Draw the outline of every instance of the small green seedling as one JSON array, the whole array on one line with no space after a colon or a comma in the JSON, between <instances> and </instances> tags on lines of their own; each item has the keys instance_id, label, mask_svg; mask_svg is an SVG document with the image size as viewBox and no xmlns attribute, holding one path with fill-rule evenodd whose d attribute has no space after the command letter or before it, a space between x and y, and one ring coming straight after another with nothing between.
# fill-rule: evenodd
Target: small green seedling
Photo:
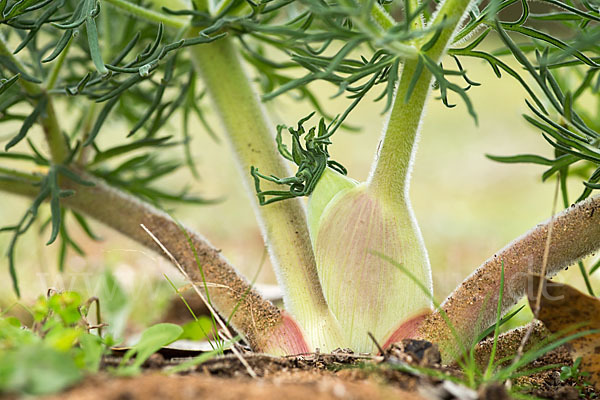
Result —
<instances>
[{"instance_id":1,"label":"small green seedling","mask_svg":"<svg viewBox=\"0 0 600 400\"><path fill-rule=\"evenodd\" d=\"M98 371L102 357L107 350L107 343L111 339L103 340L97 335L90 333L90 329L99 328L101 324L94 326L89 324L86 317L89 310L89 302L84 302L77 292L54 293L47 297L41 296L32 307L31 312L35 322L31 329L23 326L19 320L13 317L0 317L0 393L22 393L36 395L48 394L60 391L78 382L88 373L93 373Z\"/></svg>"},{"instance_id":2,"label":"small green seedling","mask_svg":"<svg viewBox=\"0 0 600 400\"><path fill-rule=\"evenodd\" d=\"M40 297L30 310L34 320L32 328L24 327L17 318L0 316L0 393L19 393L37 395L59 392L83 379L85 375L98 372L103 357L115 342L109 334L104 337L91 333L90 330L102 328L103 324L91 325L87 319L90 301L83 301L80 293L69 291ZM120 366L112 371L119 375L134 375L140 372L142 364L159 349L181 338L185 333L183 328L173 324L158 324L148 328L143 332L139 341L125 355Z\"/></svg>"},{"instance_id":3,"label":"small green seedling","mask_svg":"<svg viewBox=\"0 0 600 400\"><path fill-rule=\"evenodd\" d=\"M566 381L570 379L576 383L575 388L578 389L580 396L584 395L583 391L585 387L590 386L590 383L585 380L590 374L588 372L580 370L580 366L582 359L581 357L577 357L572 366L561 366L560 378L562 382Z\"/></svg>"},{"instance_id":4,"label":"small green seedling","mask_svg":"<svg viewBox=\"0 0 600 400\"><path fill-rule=\"evenodd\" d=\"M131 349L126 352L118 368L113 371L119 375L134 375L139 373L144 362L153 354L163 347L179 339L184 331L180 326L168 323L162 323L150 327L143 331L139 341ZM127 362L135 355L135 360L130 364Z\"/></svg>"},{"instance_id":5,"label":"small green seedling","mask_svg":"<svg viewBox=\"0 0 600 400\"><path fill-rule=\"evenodd\" d=\"M560 379L563 381L570 379L577 381L582 378L589 376L589 373L584 371L580 371L580 366L582 358L578 357L575 361L572 366L564 366L561 368Z\"/></svg>"}]
</instances>

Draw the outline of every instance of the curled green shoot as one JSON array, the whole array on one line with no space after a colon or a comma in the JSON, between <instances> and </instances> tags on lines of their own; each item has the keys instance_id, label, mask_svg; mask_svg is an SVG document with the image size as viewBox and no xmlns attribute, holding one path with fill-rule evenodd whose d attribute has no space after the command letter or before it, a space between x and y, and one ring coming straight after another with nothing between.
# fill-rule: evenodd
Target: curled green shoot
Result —
<instances>
[{"instance_id":1,"label":"curled green shoot","mask_svg":"<svg viewBox=\"0 0 600 400\"><path fill-rule=\"evenodd\" d=\"M294 176L285 178L280 178L272 175L268 176L261 173L252 165L251 174L254 178L256 192L261 206L296 197L309 196L312 192L327 166L344 175L348 172L340 163L329 159L328 147L331 143L330 138L334 133L336 120L327 125L322 117L317 127L312 127L307 131L303 126L314 114L314 112L299 121L296 129L282 125L278 125L276 140L279 153L286 159L296 164L299 168ZM261 190L260 179L280 185L288 186L290 190ZM292 138L292 144L291 151L283 141L283 132L286 128Z\"/></svg>"}]
</instances>

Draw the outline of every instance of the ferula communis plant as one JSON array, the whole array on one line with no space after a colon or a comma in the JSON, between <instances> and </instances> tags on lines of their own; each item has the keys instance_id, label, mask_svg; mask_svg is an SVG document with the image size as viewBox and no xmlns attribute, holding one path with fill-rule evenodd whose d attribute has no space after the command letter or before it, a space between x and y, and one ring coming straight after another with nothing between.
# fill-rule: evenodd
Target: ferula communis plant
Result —
<instances>
[{"instance_id":1,"label":"ferula communis plant","mask_svg":"<svg viewBox=\"0 0 600 400\"><path fill-rule=\"evenodd\" d=\"M253 167L252 171L261 204L267 207L272 203L294 196L310 194L307 210L308 225L320 283L327 303L342 329L345 346L361 352L375 351L375 345L367 333L371 332L377 340L388 341L402 322L431 310L431 301L416 283L399 269L380 257L376 251L401 261L417 280L431 292L431 270L425 248L409 202L402 191L394 200L377 191L370 183L359 183L345 176L346 170L334 161L328 159L329 132L322 118L318 127L306 132L303 125L310 116L299 122L297 129L289 128L292 138L292 150L284 146L282 137L283 125L278 128L277 141L282 156L298 165L299 169L295 177L283 179L263 175ZM259 184L261 179L290 186L290 191L262 191ZM401 289L402 295L389 295Z\"/></svg>"},{"instance_id":2,"label":"ferula communis plant","mask_svg":"<svg viewBox=\"0 0 600 400\"><path fill-rule=\"evenodd\" d=\"M49 203L49 244L59 241L59 265L63 269L68 251L81 251L65 222L71 219L94 239L87 217L103 223L150 248L161 251L139 226L143 223L177 259L194 281L212 283L205 287L214 306L226 316L254 350L282 354L350 347L363 352L375 350L366 333L370 331L383 346L404 337L420 337L439 342L446 358L456 356L457 341L469 345L495 318L501 262L505 267L504 312L525 293L527 273L546 263L549 275L600 247L598 197L587 197L600 186L600 121L582 105L581 97L598 99L600 19L598 5L587 0L542 0L543 11L532 14L528 0L493 0L487 3L471 0L420 1L326 0L153 0L143 3L132 0L0 0L0 123L20 125L0 154L0 190L34 199L24 216L1 231L12 235L8 247L8 268L17 294L20 290L15 259L17 242ZM505 162L530 162L550 167L542 177L558 176L565 207L570 204L566 177L588 176L578 204L512 243L476 271L436 310L430 310L431 268L409 201L409 176L424 111L433 90L447 107L454 107L448 97L458 96L476 122L476 113L467 91L479 85L468 76L462 63L470 57L486 61L498 77L517 80L527 93L528 121L555 150L554 159L529 154L491 158ZM247 188L284 293L285 312L264 301L205 238L177 223L160 209L167 203L211 203L202 198L161 188L157 180L184 166L198 176L190 145L200 129L218 137L203 115L208 105L218 116ZM329 159L327 147L366 94L378 89L388 115L381 144L368 180L360 184L347 177L343 166ZM261 102L287 94L307 103L324 119L306 132L307 117L285 135L283 126L277 134ZM345 111L333 118L309 84L315 81L329 82L351 101ZM107 122L119 119L129 124L121 142L107 141ZM181 116L181 139L164 134L175 116ZM167 160L160 150L168 146L182 146L181 159ZM556 224L548 256L544 258L549 225ZM490 35L500 39L503 48L488 52ZM504 10L520 8L521 16L515 20ZM191 129L189 116L196 115L202 125ZM584 277L598 268L579 264ZM298 172L291 176L288 160L298 165ZM298 196L309 196L307 211ZM69 109L69 120L56 110ZM34 125L40 125L43 136L38 137ZM532 21L543 24L543 29L530 26Z\"/></svg>"}]
</instances>

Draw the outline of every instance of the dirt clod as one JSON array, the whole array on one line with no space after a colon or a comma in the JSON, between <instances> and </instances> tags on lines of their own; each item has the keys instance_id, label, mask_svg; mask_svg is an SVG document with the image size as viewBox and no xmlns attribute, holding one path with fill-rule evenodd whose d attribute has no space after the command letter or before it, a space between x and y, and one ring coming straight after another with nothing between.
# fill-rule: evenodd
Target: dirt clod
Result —
<instances>
[{"instance_id":1,"label":"dirt clod","mask_svg":"<svg viewBox=\"0 0 600 400\"><path fill-rule=\"evenodd\" d=\"M439 366L441 362L441 356L438 347L430 342L424 340L404 339L402 341L391 345L386 352L386 357L395 359L408 364L415 364L424 367L430 367Z\"/></svg>"}]
</instances>

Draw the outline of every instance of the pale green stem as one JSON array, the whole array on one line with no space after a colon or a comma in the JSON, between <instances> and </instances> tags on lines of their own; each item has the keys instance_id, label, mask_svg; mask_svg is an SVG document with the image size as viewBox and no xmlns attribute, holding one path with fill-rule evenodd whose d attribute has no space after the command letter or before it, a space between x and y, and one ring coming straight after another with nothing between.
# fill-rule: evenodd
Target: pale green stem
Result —
<instances>
[{"instance_id":1,"label":"pale green stem","mask_svg":"<svg viewBox=\"0 0 600 400\"><path fill-rule=\"evenodd\" d=\"M472 0L446 0L442 5L435 17L434 21L429 25L434 26L446 24L435 44L427 53L434 61L439 61L444 54L454 35L459 26L462 19L466 12L468 7ZM430 38L426 37L423 42L425 42ZM428 36L434 36L433 32Z\"/></svg>"},{"instance_id":2,"label":"pale green stem","mask_svg":"<svg viewBox=\"0 0 600 400\"><path fill-rule=\"evenodd\" d=\"M66 142L57 119L57 118L51 97L47 101L46 111L40 118L40 123L44 131L49 147L52 160L55 164L61 164L69 157L69 149Z\"/></svg>"},{"instance_id":3,"label":"pale green stem","mask_svg":"<svg viewBox=\"0 0 600 400\"><path fill-rule=\"evenodd\" d=\"M404 65L393 106L388 122L381 148L374 162L374 167L368 183L372 190L392 201L405 202L409 185L409 180L418 134L427 100L431 91L432 74L424 67L407 102L407 94L418 64L418 60L407 60ZM433 26L443 23L447 24L443 29L436 43L425 54L436 63L441 59L450 40L471 0L447 0L442 6L434 21ZM428 40L433 34L423 40Z\"/></svg>"},{"instance_id":4,"label":"pale green stem","mask_svg":"<svg viewBox=\"0 0 600 400\"><path fill-rule=\"evenodd\" d=\"M337 324L326 303L319 280L307 226L305 212L299 199L289 200L264 206L258 206L253 179L250 174L250 167L254 166L264 173L284 177L292 174L276 148L272 123L268 119L248 76L243 69L238 52L231 41L227 38L205 45L192 47L194 61L223 124L239 164L241 174L255 206L255 210L285 295L284 299L286 307L304 329L310 344L325 350L333 350L340 342Z\"/></svg>"},{"instance_id":5,"label":"pale green stem","mask_svg":"<svg viewBox=\"0 0 600 400\"><path fill-rule=\"evenodd\" d=\"M152 6L156 10L160 10L164 7L174 10L188 9L190 8L190 4L184 0L148 0L148 4ZM194 3L198 3L195 0Z\"/></svg>"},{"instance_id":6,"label":"pale green stem","mask_svg":"<svg viewBox=\"0 0 600 400\"><path fill-rule=\"evenodd\" d=\"M88 138L94 122L96 117L98 113L98 103L94 102L89 105L87 110L83 124L80 133L82 143ZM88 165L89 155L92 150L92 146L82 146L77 157L77 162L79 165L86 166Z\"/></svg>"},{"instance_id":7,"label":"pale green stem","mask_svg":"<svg viewBox=\"0 0 600 400\"><path fill-rule=\"evenodd\" d=\"M427 70L423 71L408 102L403 102L417 67L417 60L407 60L404 65L392 110L389 117L388 124L380 151L376 160L376 166L368 181L370 188L377 194L394 202L401 202L408 198L409 177L412 166L418 133L426 101L429 94L431 83L431 75Z\"/></svg>"},{"instance_id":8,"label":"pale green stem","mask_svg":"<svg viewBox=\"0 0 600 400\"><path fill-rule=\"evenodd\" d=\"M183 18L170 15L144 7L142 7L125 0L103 0L103 1L128 13L136 17L155 23L162 23L166 26L178 29L185 27L188 23L187 18ZM160 2L161 6L164 2Z\"/></svg>"},{"instance_id":9,"label":"pale green stem","mask_svg":"<svg viewBox=\"0 0 600 400\"><path fill-rule=\"evenodd\" d=\"M377 24L384 30L392 28L396 23L394 19L385 9L382 5L377 2L376 1L372 8L371 13L372 17Z\"/></svg>"},{"instance_id":10,"label":"pale green stem","mask_svg":"<svg viewBox=\"0 0 600 400\"><path fill-rule=\"evenodd\" d=\"M62 163L68 157L69 151L67 144L63 136L58 122L56 116L51 97L47 101L46 112L41 115L39 121L43 128L50 151L53 162L58 163ZM37 98L41 96L45 95L41 87L36 84L20 78L19 83L25 92L31 97L30 101L34 104L38 102ZM0 32L0 54L10 59L19 70L26 71L27 69L13 53L9 49L5 38Z\"/></svg>"}]
</instances>

